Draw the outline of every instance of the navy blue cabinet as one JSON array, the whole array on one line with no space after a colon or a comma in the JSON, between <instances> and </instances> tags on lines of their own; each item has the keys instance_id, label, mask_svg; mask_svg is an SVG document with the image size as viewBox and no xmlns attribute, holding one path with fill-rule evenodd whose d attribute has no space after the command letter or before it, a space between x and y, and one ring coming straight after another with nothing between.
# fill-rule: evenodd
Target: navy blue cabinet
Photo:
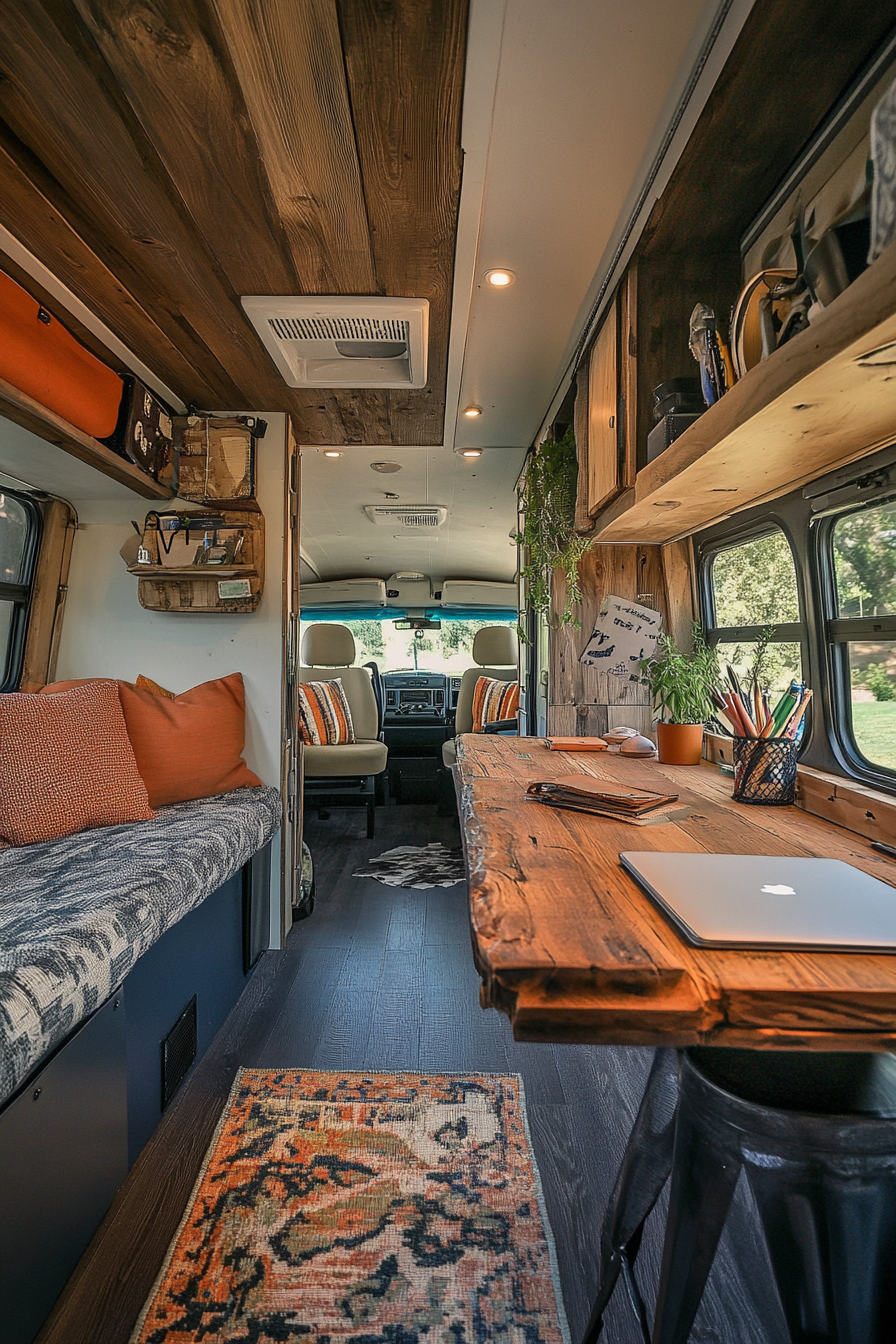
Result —
<instances>
[{"instance_id":1,"label":"navy blue cabinet","mask_svg":"<svg viewBox=\"0 0 896 1344\"><path fill-rule=\"evenodd\" d=\"M233 877L165 933L135 964L118 992L78 1028L0 1112L0 1344L30 1344L104 1216L125 1176L157 1126L165 1107L166 1053L168 1094L172 1094L211 1043L246 984L269 930L270 849L268 845Z\"/></svg>"},{"instance_id":2,"label":"navy blue cabinet","mask_svg":"<svg viewBox=\"0 0 896 1344\"><path fill-rule=\"evenodd\" d=\"M196 995L196 1058L202 1057L245 985L243 946L243 874L239 873L181 920L138 960L124 982L127 1007L127 1068L129 1165L133 1164L161 1118L163 1107L163 1042Z\"/></svg>"},{"instance_id":3,"label":"navy blue cabinet","mask_svg":"<svg viewBox=\"0 0 896 1344\"><path fill-rule=\"evenodd\" d=\"M122 994L117 994L85 1022L0 1115L0 1341L4 1344L27 1344L32 1340L104 1216L128 1170L126 1055L126 1012Z\"/></svg>"}]
</instances>

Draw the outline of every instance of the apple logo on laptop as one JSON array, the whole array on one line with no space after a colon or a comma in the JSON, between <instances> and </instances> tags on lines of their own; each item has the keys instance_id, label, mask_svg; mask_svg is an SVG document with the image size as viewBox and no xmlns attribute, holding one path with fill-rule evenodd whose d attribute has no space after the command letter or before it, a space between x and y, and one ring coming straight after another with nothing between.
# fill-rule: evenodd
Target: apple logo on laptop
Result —
<instances>
[{"instance_id":1,"label":"apple logo on laptop","mask_svg":"<svg viewBox=\"0 0 896 1344\"><path fill-rule=\"evenodd\" d=\"M767 884L761 887L761 893L777 896L792 896L796 894L795 889L788 885L782 884Z\"/></svg>"}]
</instances>

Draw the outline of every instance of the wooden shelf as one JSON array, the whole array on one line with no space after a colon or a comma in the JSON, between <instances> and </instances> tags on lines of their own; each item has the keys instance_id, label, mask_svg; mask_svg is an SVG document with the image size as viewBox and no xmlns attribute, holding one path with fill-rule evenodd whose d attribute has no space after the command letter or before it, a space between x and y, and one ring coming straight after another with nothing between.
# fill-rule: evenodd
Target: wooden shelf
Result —
<instances>
[{"instance_id":1,"label":"wooden shelf","mask_svg":"<svg viewBox=\"0 0 896 1344\"><path fill-rule=\"evenodd\" d=\"M256 577L257 571L254 567L245 565L234 566L196 565L181 567L166 567L155 565L135 565L128 566L128 572L139 577L156 581L167 579L205 579L251 577Z\"/></svg>"},{"instance_id":2,"label":"wooden shelf","mask_svg":"<svg viewBox=\"0 0 896 1344\"><path fill-rule=\"evenodd\" d=\"M173 498L173 492L160 485L134 464L119 456L106 446L77 428L4 380L0 378L0 413L17 424L79 459L146 499L165 500Z\"/></svg>"},{"instance_id":3,"label":"wooden shelf","mask_svg":"<svg viewBox=\"0 0 896 1344\"><path fill-rule=\"evenodd\" d=\"M860 356L896 340L896 242L804 331L752 370L657 459L639 472L634 487L596 518L594 538L602 542L664 543L675 540L742 510L785 493L896 438L896 364L864 365L856 362Z\"/></svg>"}]
</instances>

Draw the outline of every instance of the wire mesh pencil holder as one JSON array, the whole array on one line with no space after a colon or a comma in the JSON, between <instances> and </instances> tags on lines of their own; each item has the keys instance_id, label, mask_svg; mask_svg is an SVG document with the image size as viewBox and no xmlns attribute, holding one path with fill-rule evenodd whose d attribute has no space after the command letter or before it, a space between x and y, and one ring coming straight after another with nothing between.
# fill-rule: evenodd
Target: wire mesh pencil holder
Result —
<instances>
[{"instance_id":1,"label":"wire mesh pencil holder","mask_svg":"<svg viewBox=\"0 0 896 1344\"><path fill-rule=\"evenodd\" d=\"M791 739L781 738L759 739L736 737L733 744L734 778L733 799L742 803L769 805L788 805L794 803L797 774L797 743Z\"/></svg>"}]
</instances>

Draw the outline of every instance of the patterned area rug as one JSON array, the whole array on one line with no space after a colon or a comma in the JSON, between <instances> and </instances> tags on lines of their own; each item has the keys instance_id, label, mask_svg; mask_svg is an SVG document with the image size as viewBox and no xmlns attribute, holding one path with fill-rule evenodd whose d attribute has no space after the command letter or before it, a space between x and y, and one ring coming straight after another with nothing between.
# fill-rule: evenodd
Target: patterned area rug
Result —
<instances>
[{"instance_id":1,"label":"patterned area rug","mask_svg":"<svg viewBox=\"0 0 896 1344\"><path fill-rule=\"evenodd\" d=\"M520 1082L515 1076L340 1073L244 1070L238 1076L185 1216L131 1344L191 1344L200 1341L303 1341L312 1344L569 1344L551 1237L528 1133Z\"/></svg>"},{"instance_id":2,"label":"patterned area rug","mask_svg":"<svg viewBox=\"0 0 896 1344\"><path fill-rule=\"evenodd\" d=\"M372 877L387 885L421 890L454 885L466 877L461 848L448 849L437 841L422 847L406 845L394 848L373 859L368 860L352 874L355 878Z\"/></svg>"}]
</instances>

